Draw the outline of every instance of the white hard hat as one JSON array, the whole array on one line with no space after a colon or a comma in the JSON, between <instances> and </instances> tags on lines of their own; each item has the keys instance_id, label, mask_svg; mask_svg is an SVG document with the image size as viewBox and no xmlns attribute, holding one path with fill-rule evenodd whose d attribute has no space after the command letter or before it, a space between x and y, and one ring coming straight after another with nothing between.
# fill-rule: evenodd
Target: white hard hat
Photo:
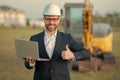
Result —
<instances>
[{"instance_id":1,"label":"white hard hat","mask_svg":"<svg viewBox=\"0 0 120 80\"><path fill-rule=\"evenodd\" d=\"M45 9L44 7L43 15L56 15L60 16L61 15L61 11L58 5L54 4L55 3L51 3L47 5L46 5Z\"/></svg>"}]
</instances>

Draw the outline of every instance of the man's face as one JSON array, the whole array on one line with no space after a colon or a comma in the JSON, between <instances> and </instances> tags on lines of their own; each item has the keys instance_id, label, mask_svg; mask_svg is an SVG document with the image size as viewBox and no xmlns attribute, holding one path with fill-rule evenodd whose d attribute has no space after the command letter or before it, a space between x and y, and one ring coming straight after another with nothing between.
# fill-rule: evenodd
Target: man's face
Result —
<instances>
[{"instance_id":1,"label":"man's face","mask_svg":"<svg viewBox=\"0 0 120 80\"><path fill-rule=\"evenodd\" d=\"M47 31L51 32L55 31L60 21L60 17L58 16L44 16L44 20Z\"/></svg>"}]
</instances>

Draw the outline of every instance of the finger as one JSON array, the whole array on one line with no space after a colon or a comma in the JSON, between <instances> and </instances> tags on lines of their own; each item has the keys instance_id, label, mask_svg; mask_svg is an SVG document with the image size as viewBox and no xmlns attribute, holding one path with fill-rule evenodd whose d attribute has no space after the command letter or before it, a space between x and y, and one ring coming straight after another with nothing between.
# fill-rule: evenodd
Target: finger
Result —
<instances>
[{"instance_id":1,"label":"finger","mask_svg":"<svg viewBox=\"0 0 120 80\"><path fill-rule=\"evenodd\" d=\"M28 56L27 58L26 56L26 62L27 60L30 64L31 63L33 58Z\"/></svg>"},{"instance_id":2,"label":"finger","mask_svg":"<svg viewBox=\"0 0 120 80\"><path fill-rule=\"evenodd\" d=\"M35 62L35 60L33 59L31 59L31 63L34 64Z\"/></svg>"},{"instance_id":3,"label":"finger","mask_svg":"<svg viewBox=\"0 0 120 80\"><path fill-rule=\"evenodd\" d=\"M70 49L69 50L69 46L70 45L66 44L66 50L69 51Z\"/></svg>"},{"instance_id":4,"label":"finger","mask_svg":"<svg viewBox=\"0 0 120 80\"><path fill-rule=\"evenodd\" d=\"M29 62L31 63L31 58L29 56L28 61Z\"/></svg>"},{"instance_id":5,"label":"finger","mask_svg":"<svg viewBox=\"0 0 120 80\"><path fill-rule=\"evenodd\" d=\"M34 60L31 56L29 59L30 64L31 63L35 61Z\"/></svg>"},{"instance_id":6,"label":"finger","mask_svg":"<svg viewBox=\"0 0 120 80\"><path fill-rule=\"evenodd\" d=\"M26 61L29 61L29 57L26 57Z\"/></svg>"},{"instance_id":7,"label":"finger","mask_svg":"<svg viewBox=\"0 0 120 80\"><path fill-rule=\"evenodd\" d=\"M67 54L65 50L62 54L62 58L65 59L67 58Z\"/></svg>"},{"instance_id":8,"label":"finger","mask_svg":"<svg viewBox=\"0 0 120 80\"><path fill-rule=\"evenodd\" d=\"M65 56L62 58L65 60L67 60L67 57Z\"/></svg>"},{"instance_id":9,"label":"finger","mask_svg":"<svg viewBox=\"0 0 120 80\"><path fill-rule=\"evenodd\" d=\"M21 57L25 60L27 59L25 57Z\"/></svg>"},{"instance_id":10,"label":"finger","mask_svg":"<svg viewBox=\"0 0 120 80\"><path fill-rule=\"evenodd\" d=\"M65 51L62 51L61 56L64 57Z\"/></svg>"}]
</instances>

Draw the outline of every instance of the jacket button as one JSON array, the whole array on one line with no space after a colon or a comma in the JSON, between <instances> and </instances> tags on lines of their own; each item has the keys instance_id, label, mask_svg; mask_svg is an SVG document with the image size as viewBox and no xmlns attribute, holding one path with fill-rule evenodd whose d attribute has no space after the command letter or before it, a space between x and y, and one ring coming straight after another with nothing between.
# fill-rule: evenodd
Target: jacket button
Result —
<instances>
[{"instance_id":1,"label":"jacket button","mask_svg":"<svg viewBox=\"0 0 120 80\"><path fill-rule=\"evenodd\" d=\"M54 70L51 70L51 74L53 71Z\"/></svg>"}]
</instances>

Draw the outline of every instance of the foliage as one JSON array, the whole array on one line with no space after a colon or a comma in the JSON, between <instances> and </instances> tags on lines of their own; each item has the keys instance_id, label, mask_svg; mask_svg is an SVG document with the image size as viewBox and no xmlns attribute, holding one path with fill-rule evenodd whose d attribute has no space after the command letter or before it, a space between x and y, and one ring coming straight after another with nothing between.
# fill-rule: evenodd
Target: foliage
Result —
<instances>
[{"instance_id":1,"label":"foliage","mask_svg":"<svg viewBox=\"0 0 120 80\"><path fill-rule=\"evenodd\" d=\"M119 20L120 22L120 13L118 12L114 12L112 13L108 12L108 14L107 12L105 16L102 16L98 13L97 12L94 16L93 14L93 22L102 23L108 23L113 27L114 26L115 27L119 27L120 25Z\"/></svg>"}]
</instances>

